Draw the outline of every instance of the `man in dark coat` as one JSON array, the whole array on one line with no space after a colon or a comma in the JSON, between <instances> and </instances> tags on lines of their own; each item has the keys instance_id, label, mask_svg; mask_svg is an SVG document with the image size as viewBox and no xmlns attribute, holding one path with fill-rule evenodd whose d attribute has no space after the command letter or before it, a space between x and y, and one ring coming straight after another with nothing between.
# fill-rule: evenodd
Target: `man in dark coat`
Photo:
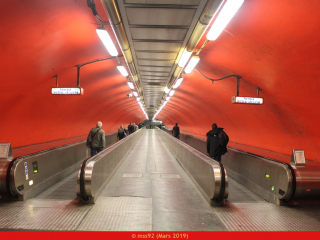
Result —
<instances>
[{"instance_id":1,"label":"man in dark coat","mask_svg":"<svg viewBox=\"0 0 320 240\"><path fill-rule=\"evenodd\" d=\"M216 123L215 123L213 124L212 125L212 130L211 130L206 134L207 138L207 151L209 156L215 160L219 162L221 162L221 155L225 154L227 151L227 150L226 146L220 146L219 143L218 134L219 136L220 131L223 131L223 128L218 128Z\"/></svg>"},{"instance_id":2,"label":"man in dark coat","mask_svg":"<svg viewBox=\"0 0 320 240\"><path fill-rule=\"evenodd\" d=\"M179 130L178 123L175 123L177 124L173 127L172 132L172 133L174 137L179 139L180 131Z\"/></svg>"},{"instance_id":3,"label":"man in dark coat","mask_svg":"<svg viewBox=\"0 0 320 240\"><path fill-rule=\"evenodd\" d=\"M134 128L132 124L131 123L130 121L130 125L129 123L128 128L129 134L132 134L134 132Z\"/></svg>"}]
</instances>

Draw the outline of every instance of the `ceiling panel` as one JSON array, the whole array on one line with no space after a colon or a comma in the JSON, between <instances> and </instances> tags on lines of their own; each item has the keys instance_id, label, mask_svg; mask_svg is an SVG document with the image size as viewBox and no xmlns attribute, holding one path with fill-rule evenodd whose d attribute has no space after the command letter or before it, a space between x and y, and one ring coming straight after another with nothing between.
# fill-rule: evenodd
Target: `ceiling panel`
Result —
<instances>
[{"instance_id":1,"label":"ceiling panel","mask_svg":"<svg viewBox=\"0 0 320 240\"><path fill-rule=\"evenodd\" d=\"M132 35L132 39L135 40L141 39L158 40L174 40L183 41L187 33L188 29L189 28L131 28L130 30Z\"/></svg>"},{"instance_id":2,"label":"ceiling panel","mask_svg":"<svg viewBox=\"0 0 320 240\"><path fill-rule=\"evenodd\" d=\"M170 72L172 69L172 67L162 67L160 66L154 67L140 66L139 69L141 71L155 71Z\"/></svg>"},{"instance_id":3,"label":"ceiling panel","mask_svg":"<svg viewBox=\"0 0 320 240\"><path fill-rule=\"evenodd\" d=\"M147 52L136 52L136 55L138 59L153 59L158 60L156 59L163 60L175 60L177 56L178 53L165 53Z\"/></svg>"},{"instance_id":4,"label":"ceiling panel","mask_svg":"<svg viewBox=\"0 0 320 240\"><path fill-rule=\"evenodd\" d=\"M194 5L198 6L201 0L124 0L124 3L127 4L154 4L159 5L157 4L175 5Z\"/></svg>"},{"instance_id":5,"label":"ceiling panel","mask_svg":"<svg viewBox=\"0 0 320 240\"><path fill-rule=\"evenodd\" d=\"M152 50L157 51L176 51L176 52L180 50L182 42L143 42L136 42L135 40L134 45L135 50L139 51L140 50L148 51Z\"/></svg>"},{"instance_id":6,"label":"ceiling panel","mask_svg":"<svg viewBox=\"0 0 320 240\"><path fill-rule=\"evenodd\" d=\"M190 9L168 8L143 8L127 7L126 10L129 25L144 25L167 26L190 26L196 11L197 10L192 8Z\"/></svg>"},{"instance_id":7,"label":"ceiling panel","mask_svg":"<svg viewBox=\"0 0 320 240\"><path fill-rule=\"evenodd\" d=\"M162 76L169 77L169 73L164 73L152 72L148 73L150 72L143 73L143 72L139 74L142 76Z\"/></svg>"},{"instance_id":8,"label":"ceiling panel","mask_svg":"<svg viewBox=\"0 0 320 240\"><path fill-rule=\"evenodd\" d=\"M166 61L160 60L148 60L138 59L138 62L139 66L169 66L173 67L175 60L164 60Z\"/></svg>"}]
</instances>

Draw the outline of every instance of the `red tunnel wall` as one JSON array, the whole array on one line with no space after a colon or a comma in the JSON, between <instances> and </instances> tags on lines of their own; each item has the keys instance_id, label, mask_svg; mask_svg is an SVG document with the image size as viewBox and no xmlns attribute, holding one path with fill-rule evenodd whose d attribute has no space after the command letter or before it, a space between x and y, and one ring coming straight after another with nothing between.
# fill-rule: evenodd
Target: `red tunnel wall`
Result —
<instances>
[{"instance_id":1,"label":"red tunnel wall","mask_svg":"<svg viewBox=\"0 0 320 240\"><path fill-rule=\"evenodd\" d=\"M319 44L320 40L319 27L319 16L316 10L320 5L320 1L260 1L246 0L239 11L224 31L216 41L210 41L200 53L200 61L196 68L209 78L220 78L232 74L237 74L243 77L240 81L240 96L256 96L256 86L261 88L260 96L264 98L264 105L244 105L231 103L231 97L236 95L236 78L230 78L213 84L194 70L192 73L184 75L184 81L162 111L157 117L171 128L178 121L181 130L205 138L205 134L211 129L211 124L215 122L220 127L224 127L230 138L230 146L268 156L273 157L272 152L291 155L292 149L304 149L307 159L319 161L318 155L320 147L318 138L320 131L318 124L319 116L319 97L318 99L320 70L319 59ZM256 151L261 148L268 151ZM199 47L204 41L204 35ZM249 150L247 146L255 147Z\"/></svg>"},{"instance_id":2,"label":"red tunnel wall","mask_svg":"<svg viewBox=\"0 0 320 240\"><path fill-rule=\"evenodd\" d=\"M103 122L103 129L107 131L119 128L120 123L126 125L131 121L137 123L146 119L135 99L126 97L126 93L130 93L126 78L119 73L116 67L118 63L116 59L99 62L81 67L80 85L84 90L84 96L60 95L51 95L51 88L56 86L56 79L52 76L59 74L59 87L77 87L77 65L95 60L111 57L96 34L95 30L99 25L85 1L64 0L52 1L1 1L1 30L2 36L0 40L1 56L0 109L1 113L0 136L0 142L11 142L14 148L29 145L84 135L99 121ZM100 3L96 1L98 11L103 20L108 20L105 12ZM107 26L111 34L111 28Z\"/></svg>"},{"instance_id":3,"label":"red tunnel wall","mask_svg":"<svg viewBox=\"0 0 320 240\"><path fill-rule=\"evenodd\" d=\"M230 137L230 145L246 151L246 146L267 150L263 154L274 152L289 155L293 149L305 149L306 158L318 161L319 143L317 137L320 132L317 124L319 117L319 100L316 95L319 90L319 19L317 11L320 6L320 1L281 0L245 0L243 5L218 39L207 44L199 55L201 59L197 68L207 76L213 78L223 77L229 74L240 74L243 78L240 82L240 96L256 96L255 86L262 88L260 96L264 97L265 105L259 106L232 104L230 98L236 94L236 78L230 78L212 84L195 71L185 75L185 79L167 105L157 117L170 128L178 121L181 130L203 138L213 122L224 128ZM122 124L126 125L130 122L140 122L145 118L134 98L126 98L125 94L130 92L125 79L117 72L115 59L91 64L81 68L81 86L84 90L84 96L51 96L51 88L56 86L54 75L59 74L59 87L76 87L76 65L98 59L110 57L94 31L99 25L85 1L64 0L48 1L37 0L33 1L12 0L0 2L1 19L0 28L2 35L0 39L1 62L0 81L0 110L2 115L0 122L0 142L11 142L13 147L18 147L84 135L100 120L104 130L115 130ZM99 14L104 22L108 20L100 1L95 1Z\"/></svg>"}]
</instances>

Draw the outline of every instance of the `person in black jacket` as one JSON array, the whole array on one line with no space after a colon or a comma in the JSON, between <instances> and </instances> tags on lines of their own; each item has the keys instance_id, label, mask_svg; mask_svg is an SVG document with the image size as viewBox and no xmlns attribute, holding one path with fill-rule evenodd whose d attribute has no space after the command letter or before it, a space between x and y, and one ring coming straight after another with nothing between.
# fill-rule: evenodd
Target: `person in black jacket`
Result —
<instances>
[{"instance_id":1,"label":"person in black jacket","mask_svg":"<svg viewBox=\"0 0 320 240\"><path fill-rule=\"evenodd\" d=\"M218 136L221 130L222 132L223 130L223 128L218 128L216 123L213 123L212 126L212 130L211 130L206 134L207 138L207 152L210 157L219 162L221 162L221 155L225 154L227 151L227 150L226 146L220 146Z\"/></svg>"},{"instance_id":2,"label":"person in black jacket","mask_svg":"<svg viewBox=\"0 0 320 240\"><path fill-rule=\"evenodd\" d=\"M130 121L130 125L129 123L128 128L129 134L132 134L134 132L134 128L132 124L131 123Z\"/></svg>"},{"instance_id":3,"label":"person in black jacket","mask_svg":"<svg viewBox=\"0 0 320 240\"><path fill-rule=\"evenodd\" d=\"M179 130L178 123L175 123L177 124L173 127L172 132L172 133L174 137L179 139L180 131Z\"/></svg>"}]
</instances>

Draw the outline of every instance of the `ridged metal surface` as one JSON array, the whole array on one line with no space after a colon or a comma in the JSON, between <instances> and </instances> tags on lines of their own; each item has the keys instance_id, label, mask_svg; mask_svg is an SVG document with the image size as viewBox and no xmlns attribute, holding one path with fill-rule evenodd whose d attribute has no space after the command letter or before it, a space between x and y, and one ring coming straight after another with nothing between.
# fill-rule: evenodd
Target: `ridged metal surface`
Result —
<instances>
[{"instance_id":1,"label":"ridged metal surface","mask_svg":"<svg viewBox=\"0 0 320 240\"><path fill-rule=\"evenodd\" d=\"M141 178L142 176L142 174L127 173L123 174L123 177L134 178Z\"/></svg>"},{"instance_id":2,"label":"ridged metal surface","mask_svg":"<svg viewBox=\"0 0 320 240\"><path fill-rule=\"evenodd\" d=\"M77 199L62 200L58 199L49 199L49 197L55 198L60 190L67 186L71 187L70 192L74 191L74 184L70 184L76 177L76 173L72 174L34 199L22 202L0 202L0 230L49 230L54 231L58 230L73 231L320 231L320 206L309 207L297 206L291 207L277 206L267 202L234 180L229 178L230 193L225 206L210 207L172 155L154 131L150 130L145 133L132 149L95 204L84 205L79 203ZM123 178L123 174L132 174L140 173L144 175L140 178ZM180 178L162 178L166 176L180 176Z\"/></svg>"},{"instance_id":3,"label":"ridged metal surface","mask_svg":"<svg viewBox=\"0 0 320 240\"><path fill-rule=\"evenodd\" d=\"M320 214L319 208L307 208L302 211L299 209L275 205L268 203L229 203L223 208L215 208L215 210L226 227L231 231L319 231L320 229L319 212Z\"/></svg>"},{"instance_id":4,"label":"ridged metal surface","mask_svg":"<svg viewBox=\"0 0 320 240\"><path fill-rule=\"evenodd\" d=\"M152 198L130 197L100 197L89 213L81 224L77 230L92 231L152 231Z\"/></svg>"},{"instance_id":5,"label":"ridged metal surface","mask_svg":"<svg viewBox=\"0 0 320 240\"><path fill-rule=\"evenodd\" d=\"M0 229L7 229L42 230L75 230L79 225L86 214L91 207L90 205L76 205L71 201L64 201L46 200L32 199L25 202L6 203L0 205L1 209L0 214Z\"/></svg>"},{"instance_id":6,"label":"ridged metal surface","mask_svg":"<svg viewBox=\"0 0 320 240\"><path fill-rule=\"evenodd\" d=\"M59 182L49 188L45 191L40 194L35 198L39 199L48 199L69 200L76 199L77 197L75 191L76 187L78 170L73 173Z\"/></svg>"},{"instance_id":7,"label":"ridged metal surface","mask_svg":"<svg viewBox=\"0 0 320 240\"><path fill-rule=\"evenodd\" d=\"M179 178L181 177L177 174L160 174L161 178Z\"/></svg>"}]
</instances>

